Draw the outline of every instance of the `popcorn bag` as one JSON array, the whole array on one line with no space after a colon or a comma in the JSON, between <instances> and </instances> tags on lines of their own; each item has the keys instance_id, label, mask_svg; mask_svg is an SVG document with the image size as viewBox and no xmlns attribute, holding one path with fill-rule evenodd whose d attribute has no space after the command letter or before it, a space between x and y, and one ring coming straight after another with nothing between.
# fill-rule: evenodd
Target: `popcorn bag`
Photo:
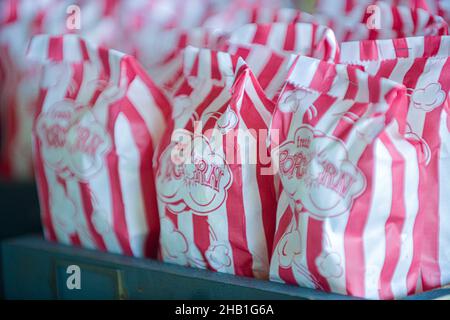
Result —
<instances>
[{"instance_id":1,"label":"popcorn bag","mask_svg":"<svg viewBox=\"0 0 450 320\"><path fill-rule=\"evenodd\" d=\"M0 179L5 180L32 180L31 143L31 131L34 114L34 106L39 90L36 80L40 71L36 66L26 62L25 53L29 38L40 26L36 23L42 15L47 6L42 3L9 0L0 2L0 135Z\"/></svg>"},{"instance_id":2,"label":"popcorn bag","mask_svg":"<svg viewBox=\"0 0 450 320\"><path fill-rule=\"evenodd\" d=\"M319 23L326 25L334 31L339 42L345 41L374 39L386 39L413 36L444 35L448 35L448 26L442 17L432 13L420 4L414 5L407 4L406 2L399 5L394 5L380 1L363 1L355 3L349 3L345 6L341 6L344 2L336 1L328 4L329 1L324 1L324 6L329 10L319 11L315 16Z\"/></svg>"},{"instance_id":3,"label":"popcorn bag","mask_svg":"<svg viewBox=\"0 0 450 320\"><path fill-rule=\"evenodd\" d=\"M33 132L34 161L41 208L41 214L46 238L54 241L136 256L155 257L158 244L159 226L153 173L151 161L154 150L161 137L170 113L170 107L166 99L134 59L117 51L94 47L75 35L53 36L40 35L33 38L29 48L29 58L44 65L44 73L40 83L40 92Z\"/></svg>"},{"instance_id":4,"label":"popcorn bag","mask_svg":"<svg viewBox=\"0 0 450 320\"><path fill-rule=\"evenodd\" d=\"M450 191L448 180L450 173L450 166L448 162L450 146L450 126L448 93L450 88L450 37L446 36L442 37L416 37L399 39L342 43L342 63L362 65L368 73L388 78L405 85L408 91L409 103L407 119L408 126L407 134L421 144L427 165L422 167L422 173L419 185L419 217L423 222L414 229L415 241L423 247L420 259L423 289L428 290L450 283L450 201L447 196Z\"/></svg>"},{"instance_id":5,"label":"popcorn bag","mask_svg":"<svg viewBox=\"0 0 450 320\"><path fill-rule=\"evenodd\" d=\"M272 139L272 154L274 163L278 163L278 174L281 180L282 190L278 204L276 230L270 269L271 280L313 288L325 291L367 298L391 299L404 296L415 291L418 277L418 266L414 264L413 255L416 244L413 240L413 231L418 210L419 164L421 160L417 145L403 137L406 118L406 88L388 79L373 77L358 69L300 56L294 64L279 99L272 121L271 132L279 130L279 143Z\"/></svg>"},{"instance_id":6,"label":"popcorn bag","mask_svg":"<svg viewBox=\"0 0 450 320\"><path fill-rule=\"evenodd\" d=\"M275 99L286 79L289 70L297 54L314 57L319 59L333 61L338 60L339 49L333 32L326 27L310 23L273 23L271 24L249 24L242 27L231 33L228 39L224 40L222 49L243 58L257 78L260 85L270 99Z\"/></svg>"},{"instance_id":7,"label":"popcorn bag","mask_svg":"<svg viewBox=\"0 0 450 320\"><path fill-rule=\"evenodd\" d=\"M205 21L204 26L208 28L224 31L229 33L247 24L264 24L278 22L287 23L310 22L318 22L315 16L302 11L289 8L282 8L264 7L256 5L248 5L244 6L238 5L236 2L217 14L210 17Z\"/></svg>"},{"instance_id":8,"label":"popcorn bag","mask_svg":"<svg viewBox=\"0 0 450 320\"><path fill-rule=\"evenodd\" d=\"M273 238L276 203L273 175L264 173L270 172L270 158L267 153L266 134L274 104L267 99L247 65L227 53L188 47L184 55L184 73L183 82L173 98L174 107L171 121L158 149L158 155L155 159L156 182L161 228L160 246L162 260L166 262L256 278L268 278L269 260Z\"/></svg>"},{"instance_id":9,"label":"popcorn bag","mask_svg":"<svg viewBox=\"0 0 450 320\"><path fill-rule=\"evenodd\" d=\"M332 30L327 27L313 23L281 23L259 24L248 24L232 32L229 37L228 42L232 44L257 44L266 46L274 50L304 55L323 60L335 61L338 57L339 51L338 45L336 39Z\"/></svg>"}]
</instances>

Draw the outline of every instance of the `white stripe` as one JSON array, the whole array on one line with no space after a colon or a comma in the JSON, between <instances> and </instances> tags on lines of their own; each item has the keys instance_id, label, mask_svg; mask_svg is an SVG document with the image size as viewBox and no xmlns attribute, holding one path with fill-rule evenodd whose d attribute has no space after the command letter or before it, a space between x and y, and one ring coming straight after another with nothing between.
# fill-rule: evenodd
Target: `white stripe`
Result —
<instances>
[{"instance_id":1,"label":"white stripe","mask_svg":"<svg viewBox=\"0 0 450 320\"><path fill-rule=\"evenodd\" d=\"M440 43L439 47L438 56L446 57L446 58L450 56L450 36L443 36L441 37L440 38Z\"/></svg>"},{"instance_id":2,"label":"white stripe","mask_svg":"<svg viewBox=\"0 0 450 320\"><path fill-rule=\"evenodd\" d=\"M118 168L123 202L125 211L125 215L131 248L134 256L140 257L143 256L145 243L148 230L146 219L146 213L142 196L140 173L139 167L141 162L146 159L140 159L139 150L134 142L134 138L131 129L131 125L121 112L117 118L114 128L114 136L116 147L116 152L118 156Z\"/></svg>"},{"instance_id":3,"label":"white stripe","mask_svg":"<svg viewBox=\"0 0 450 320\"><path fill-rule=\"evenodd\" d=\"M283 50L284 45L286 37L287 24L281 23L273 23L275 24L271 24L271 28L268 35L266 45L267 46L273 49L278 50Z\"/></svg>"},{"instance_id":4,"label":"white stripe","mask_svg":"<svg viewBox=\"0 0 450 320\"><path fill-rule=\"evenodd\" d=\"M314 43L313 32L313 28L312 24L304 23L297 23L295 26L295 44L294 53L298 54L310 56L311 54L311 50L315 47L316 43Z\"/></svg>"},{"instance_id":5,"label":"white stripe","mask_svg":"<svg viewBox=\"0 0 450 320\"><path fill-rule=\"evenodd\" d=\"M295 65L288 80L294 84L300 86L309 87L317 71L320 60L313 59L302 56L300 56L295 64Z\"/></svg>"},{"instance_id":6,"label":"white stripe","mask_svg":"<svg viewBox=\"0 0 450 320\"><path fill-rule=\"evenodd\" d=\"M241 165L242 183L242 189L243 205L245 213L246 237L248 248L252 256L253 264L252 268L256 278L267 278L269 263L269 258L267 254L267 248L263 222L261 201L260 196L257 177L257 168L256 164L257 142L255 138L247 130L247 128L243 122L239 120L239 128L237 138L239 145ZM256 106L257 101L252 100Z\"/></svg>"},{"instance_id":7,"label":"white stripe","mask_svg":"<svg viewBox=\"0 0 450 320\"><path fill-rule=\"evenodd\" d=\"M374 167L372 191L372 199L366 225L364 230L363 239L365 262L365 297L379 299L379 281L382 268L384 264L386 248L385 237L385 225L391 211L392 203L392 160L388 150L378 138L374 143Z\"/></svg>"},{"instance_id":8,"label":"white stripe","mask_svg":"<svg viewBox=\"0 0 450 320\"><path fill-rule=\"evenodd\" d=\"M428 85L432 83L437 83L443 68L446 62L446 59L428 59L425 65L424 71L428 70L430 72L420 74L415 88L411 89L423 89ZM424 129L424 125L427 114L424 110L415 107L412 100L410 106L408 110L407 120L410 125L413 132L421 137Z\"/></svg>"},{"instance_id":9,"label":"white stripe","mask_svg":"<svg viewBox=\"0 0 450 320\"><path fill-rule=\"evenodd\" d=\"M253 39L257 28L257 24L247 24L237 29L233 32L231 34L228 41L231 43L240 44L248 44L253 42Z\"/></svg>"},{"instance_id":10,"label":"white stripe","mask_svg":"<svg viewBox=\"0 0 450 320\"><path fill-rule=\"evenodd\" d=\"M100 212L105 214L105 219L110 227L105 229L109 231L107 232L101 233L100 230L96 230L101 234L108 252L117 253L122 253L122 249L118 241L113 229L114 224L112 202L112 197L116 196L111 194L111 190L109 176L107 168L103 167L101 170L91 177L89 179L89 187L96 200L97 203L94 203L94 210L98 210Z\"/></svg>"},{"instance_id":11,"label":"white stripe","mask_svg":"<svg viewBox=\"0 0 450 320\"><path fill-rule=\"evenodd\" d=\"M97 248L89 229L87 219L86 221L85 213L79 187L79 183L77 179L73 178L67 178L66 180L67 192L70 199L71 199L75 206L76 211L75 218L73 222L76 226L77 232L81 243L83 247L92 249Z\"/></svg>"},{"instance_id":12,"label":"white stripe","mask_svg":"<svg viewBox=\"0 0 450 320\"><path fill-rule=\"evenodd\" d=\"M166 123L163 115L161 111L153 98L150 90L144 82L138 77L136 77L129 86L127 92L127 98L128 98L144 121L147 128L151 136L153 145L155 148L158 144L164 131Z\"/></svg>"},{"instance_id":13,"label":"white stripe","mask_svg":"<svg viewBox=\"0 0 450 320\"><path fill-rule=\"evenodd\" d=\"M270 99L274 99L277 93L279 93L287 77L288 72L294 60L294 56L290 55L289 57L285 57L285 58L279 69L277 71L267 87L266 86L265 92L266 96Z\"/></svg>"},{"instance_id":14,"label":"white stripe","mask_svg":"<svg viewBox=\"0 0 450 320\"><path fill-rule=\"evenodd\" d=\"M98 65L93 64L89 63L84 63L83 68L83 76L79 91L76 98L77 102L84 106L87 106L96 91L98 85L95 81L99 79L99 70Z\"/></svg>"},{"instance_id":15,"label":"white stripe","mask_svg":"<svg viewBox=\"0 0 450 320\"><path fill-rule=\"evenodd\" d=\"M245 90L253 104L253 106L257 112L261 117L265 123L265 127L269 128L272 115L270 111L268 110L267 109L259 97L254 86L253 80L248 75L247 77L249 78L245 86Z\"/></svg>"},{"instance_id":16,"label":"white stripe","mask_svg":"<svg viewBox=\"0 0 450 320\"><path fill-rule=\"evenodd\" d=\"M425 38L423 37L409 37L405 39L407 43L407 47L409 48L409 53L408 58L412 59L410 58L422 57L424 53L424 42Z\"/></svg>"},{"instance_id":17,"label":"white stripe","mask_svg":"<svg viewBox=\"0 0 450 320\"><path fill-rule=\"evenodd\" d=\"M387 133L393 145L402 156L405 162L405 177L403 195L404 193L405 211L406 215L401 236L401 242L399 260L392 279L392 290L395 297L402 297L407 295L407 277L409 269L411 265L414 250L413 231L419 206L418 199L419 175L419 166L417 158L417 149L403 139L399 139L398 133L392 131L389 127Z\"/></svg>"},{"instance_id":18,"label":"white stripe","mask_svg":"<svg viewBox=\"0 0 450 320\"><path fill-rule=\"evenodd\" d=\"M413 35L414 28L414 24L412 16L412 10L409 8L405 6L397 6L400 19L402 23L402 29L403 33L407 36L409 36ZM421 10L416 10L419 11Z\"/></svg>"},{"instance_id":19,"label":"white stripe","mask_svg":"<svg viewBox=\"0 0 450 320\"><path fill-rule=\"evenodd\" d=\"M450 146L450 133L447 128L447 121L449 114L443 110L441 115L439 133L441 141L439 161L439 232L439 263L441 274L441 284L446 284L450 282L450 236L449 238L450 230L450 201L448 196L450 193L450 166L448 162Z\"/></svg>"},{"instance_id":20,"label":"white stripe","mask_svg":"<svg viewBox=\"0 0 450 320\"><path fill-rule=\"evenodd\" d=\"M81 62L83 57L82 54L80 46L80 38L76 35L67 34L62 37L63 51L63 60L66 62Z\"/></svg>"},{"instance_id":21,"label":"white stripe","mask_svg":"<svg viewBox=\"0 0 450 320\"><path fill-rule=\"evenodd\" d=\"M267 65L272 55L272 51L267 48L268 47L264 47L257 45L251 45L249 54L245 60L248 65L256 76L259 76L260 74L264 69Z\"/></svg>"},{"instance_id":22,"label":"white stripe","mask_svg":"<svg viewBox=\"0 0 450 320\"><path fill-rule=\"evenodd\" d=\"M57 177L54 170L45 165L45 161L41 153L40 157L44 163L44 178L47 182L48 186L48 198L52 227L54 228L58 242L71 245L70 236L69 230L76 230L72 215L75 214L75 208L70 200L66 196L63 188L57 181ZM58 220L67 225L67 227L61 226L58 222Z\"/></svg>"}]
</instances>

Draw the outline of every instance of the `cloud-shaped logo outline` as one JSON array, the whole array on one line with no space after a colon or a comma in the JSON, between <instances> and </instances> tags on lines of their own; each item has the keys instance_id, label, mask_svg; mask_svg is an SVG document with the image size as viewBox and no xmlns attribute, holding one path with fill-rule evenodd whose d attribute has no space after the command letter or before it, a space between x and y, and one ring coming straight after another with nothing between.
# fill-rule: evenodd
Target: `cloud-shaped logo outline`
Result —
<instances>
[{"instance_id":1,"label":"cloud-shaped logo outline","mask_svg":"<svg viewBox=\"0 0 450 320\"><path fill-rule=\"evenodd\" d=\"M189 133L193 139L192 143L193 147L191 153L191 164L181 164L175 165L172 160L172 151L176 146L176 142L170 143L162 153L159 160L160 167L158 169L156 178L157 192L158 199L165 203L168 210L175 214L181 214L187 212L197 215L204 216L208 215L220 208L226 201L228 197L228 190L232 184L233 178L231 170L223 155L214 151L207 138L203 135L196 135ZM213 157L216 161L204 161L208 164L219 162L224 174L221 179L221 182L217 192L212 194L212 198L207 201L202 203L195 198L199 195L206 195L211 189L205 186L198 184L191 184L188 179L193 176L192 170L198 160L204 160L203 147L200 153L203 155L196 159L198 146L205 146L208 151L207 155ZM168 171L168 165L174 168L180 176L175 179L172 176L168 177L164 174ZM191 190L191 187L198 187L198 190Z\"/></svg>"},{"instance_id":2,"label":"cloud-shaped logo outline","mask_svg":"<svg viewBox=\"0 0 450 320\"><path fill-rule=\"evenodd\" d=\"M415 89L412 94L411 99L415 108L423 110L426 112L429 112L442 105L446 98L446 93L442 89L441 85L438 83L431 83L423 88Z\"/></svg>"},{"instance_id":3,"label":"cloud-shaped logo outline","mask_svg":"<svg viewBox=\"0 0 450 320\"><path fill-rule=\"evenodd\" d=\"M351 208L354 202L366 189L366 179L361 170L348 159L348 152L343 142L339 139L333 136L329 136L322 132L315 129L309 125L301 125L295 132L293 140L287 140L277 148L278 155L287 150L294 150L290 154L301 152L306 155L305 173L298 179L293 179L282 174L280 163L280 175L284 190L295 203L300 201L303 206L311 216L321 220L327 218L335 217L345 213ZM317 171L310 169L319 167L320 157L325 157L331 161L338 161L342 164L334 166L340 168L344 167L351 170L346 170L346 172L352 171L355 182L355 187L351 189L344 201L335 201L325 207L319 205L320 201L315 201L311 191L316 184L317 178ZM303 135L310 139L311 145L305 148L296 146L296 140ZM318 192L320 200L327 199L327 201L333 197L323 197L323 192ZM329 155L320 151L321 148L328 151ZM331 190L324 189L330 195ZM321 143L314 143L321 140ZM319 149L319 153L318 151L313 149ZM330 152L334 149L334 153Z\"/></svg>"}]
</instances>

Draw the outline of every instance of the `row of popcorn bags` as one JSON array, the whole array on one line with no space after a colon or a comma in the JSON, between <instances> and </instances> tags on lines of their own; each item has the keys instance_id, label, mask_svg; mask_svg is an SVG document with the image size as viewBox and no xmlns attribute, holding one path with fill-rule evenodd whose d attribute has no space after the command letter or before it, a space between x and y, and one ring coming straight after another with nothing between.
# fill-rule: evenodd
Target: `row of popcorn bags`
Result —
<instances>
[{"instance_id":1,"label":"row of popcorn bags","mask_svg":"<svg viewBox=\"0 0 450 320\"><path fill-rule=\"evenodd\" d=\"M233 1L228 4L215 1L122 1L78 2L79 8L92 19L78 31L67 30L67 2L38 1L42 12L24 1L8 1L10 16L0 32L2 43L11 45L15 28L28 30L19 47L23 68L33 67L36 76L29 77L34 90L26 90L33 134L32 149L45 235L48 240L135 256L157 258L170 263L271 280L361 297L391 299L442 286L449 282L446 221L448 205L440 194L445 192L447 113L445 62L448 56L447 25L439 15L446 10L439 2L409 1L396 5L386 2L348 1L339 20L322 9L324 0L317 1L318 13L313 15L289 8L276 1ZM12 90L2 87L2 109L17 111L17 85L11 79ZM376 5L383 17L378 29L368 28L367 6ZM5 127L2 115L2 147L14 148L17 144L3 134ZM10 63L2 63L2 78L18 72L3 72ZM28 62L22 59L28 46ZM16 18L29 12L30 18Z\"/></svg>"}]
</instances>

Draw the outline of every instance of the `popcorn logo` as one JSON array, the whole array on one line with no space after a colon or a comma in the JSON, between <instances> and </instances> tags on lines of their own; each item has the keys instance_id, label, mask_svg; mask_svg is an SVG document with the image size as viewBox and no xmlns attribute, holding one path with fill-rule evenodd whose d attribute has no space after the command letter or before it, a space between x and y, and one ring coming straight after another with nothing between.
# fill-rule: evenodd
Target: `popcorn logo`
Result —
<instances>
[{"instance_id":1,"label":"popcorn logo","mask_svg":"<svg viewBox=\"0 0 450 320\"><path fill-rule=\"evenodd\" d=\"M209 264L214 270L218 271L224 268L230 267L231 265L230 250L228 246L224 243L218 242L213 242L208 248L205 254L205 256Z\"/></svg>"},{"instance_id":2,"label":"popcorn logo","mask_svg":"<svg viewBox=\"0 0 450 320\"><path fill-rule=\"evenodd\" d=\"M279 109L284 113L295 112L302 106L302 100L304 100L305 99L307 94L306 91L300 90L296 90L292 91L289 91L285 93L281 99L282 102L278 105Z\"/></svg>"},{"instance_id":3,"label":"popcorn logo","mask_svg":"<svg viewBox=\"0 0 450 320\"><path fill-rule=\"evenodd\" d=\"M188 241L183 233L175 227L171 220L165 217L161 218L161 233L160 242L164 261L186 266L192 266L203 269L207 268L202 256L197 247L193 243Z\"/></svg>"},{"instance_id":4,"label":"popcorn logo","mask_svg":"<svg viewBox=\"0 0 450 320\"><path fill-rule=\"evenodd\" d=\"M415 108L424 110L425 112L429 112L440 106L445 100L446 96L445 92L441 89L441 85L438 83L432 83L423 88L414 90L412 97L413 104Z\"/></svg>"},{"instance_id":5,"label":"popcorn logo","mask_svg":"<svg viewBox=\"0 0 450 320\"><path fill-rule=\"evenodd\" d=\"M186 256L188 252L188 244L186 239L184 235L174 227L173 223L167 218L161 218L161 243L163 252L166 257L178 262L179 264L186 265Z\"/></svg>"},{"instance_id":6,"label":"popcorn logo","mask_svg":"<svg viewBox=\"0 0 450 320\"><path fill-rule=\"evenodd\" d=\"M284 234L279 243L277 249L279 259L279 263L280 267L285 268L290 268L294 264L296 256L301 255L301 235L299 230L295 229L289 231Z\"/></svg>"},{"instance_id":7,"label":"popcorn logo","mask_svg":"<svg viewBox=\"0 0 450 320\"><path fill-rule=\"evenodd\" d=\"M328 278L340 278L343 273L343 269L341 265L341 259L340 255L335 252L327 253L322 251L322 254L316 258L315 262L319 272L323 277Z\"/></svg>"},{"instance_id":8,"label":"popcorn logo","mask_svg":"<svg viewBox=\"0 0 450 320\"><path fill-rule=\"evenodd\" d=\"M294 136L294 140L287 141L278 148L279 172L284 189L295 203L300 203L314 217L320 219L337 216L343 214L352 206L353 202L364 190L366 183L365 178L359 169L353 163L348 160L348 152L344 144L336 138L328 136L305 125L297 129Z\"/></svg>"},{"instance_id":9,"label":"popcorn logo","mask_svg":"<svg viewBox=\"0 0 450 320\"><path fill-rule=\"evenodd\" d=\"M205 136L195 136L191 143L187 146L180 147L178 142L173 142L165 149L160 158L160 167L157 174L156 181L159 199L165 203L170 211L176 214L187 212L199 215L207 215L215 211L223 204L227 197L228 189L232 182L232 175L228 165L225 160L223 155L222 150L214 150ZM183 152L183 156L175 157L178 161L174 161L173 153L177 154L179 152ZM190 139L194 136L190 133L186 133Z\"/></svg>"},{"instance_id":10,"label":"popcorn logo","mask_svg":"<svg viewBox=\"0 0 450 320\"><path fill-rule=\"evenodd\" d=\"M80 179L85 179L93 175L100 170L103 164L103 156L109 150L111 143L109 137L103 128L96 120L91 111L85 108L75 106L73 101L63 100L50 107L49 110L41 114L37 121L37 135L42 145L42 155L46 164L55 170L62 176L73 175Z\"/></svg>"},{"instance_id":11,"label":"popcorn logo","mask_svg":"<svg viewBox=\"0 0 450 320\"><path fill-rule=\"evenodd\" d=\"M228 106L227 110L221 115L217 122L217 126L221 133L224 134L228 133L230 131L235 128L238 122L238 117L234 111Z\"/></svg>"}]
</instances>

